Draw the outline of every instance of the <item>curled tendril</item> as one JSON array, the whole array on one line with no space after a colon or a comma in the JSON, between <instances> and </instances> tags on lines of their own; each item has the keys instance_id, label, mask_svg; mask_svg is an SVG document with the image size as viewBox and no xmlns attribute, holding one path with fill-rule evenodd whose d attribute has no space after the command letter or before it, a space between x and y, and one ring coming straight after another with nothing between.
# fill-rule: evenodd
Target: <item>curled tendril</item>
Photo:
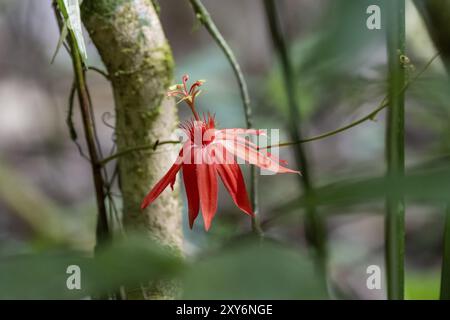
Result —
<instances>
[{"instance_id":1,"label":"curled tendril","mask_svg":"<svg viewBox=\"0 0 450 320\"><path fill-rule=\"evenodd\" d=\"M111 112L107 111L102 114L101 119L104 125L114 130L115 130L115 126L109 123L108 121L115 118L115 117Z\"/></svg>"}]
</instances>

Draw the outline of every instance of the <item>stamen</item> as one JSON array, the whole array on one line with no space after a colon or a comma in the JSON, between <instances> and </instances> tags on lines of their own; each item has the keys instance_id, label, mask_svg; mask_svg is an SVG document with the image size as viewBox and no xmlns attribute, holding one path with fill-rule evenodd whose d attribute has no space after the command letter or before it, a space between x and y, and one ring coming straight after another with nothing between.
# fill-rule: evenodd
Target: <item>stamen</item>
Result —
<instances>
[{"instance_id":1,"label":"stamen","mask_svg":"<svg viewBox=\"0 0 450 320\"><path fill-rule=\"evenodd\" d=\"M183 76L182 79L184 90L186 94L187 92L187 88L186 84L189 79L189 77L187 74Z\"/></svg>"},{"instance_id":2,"label":"stamen","mask_svg":"<svg viewBox=\"0 0 450 320\"><path fill-rule=\"evenodd\" d=\"M207 81L204 80L197 80L191 87L189 93L191 95L192 95L194 91L197 87L201 87L200 86Z\"/></svg>"},{"instance_id":3,"label":"stamen","mask_svg":"<svg viewBox=\"0 0 450 320\"><path fill-rule=\"evenodd\" d=\"M188 104L196 120L201 121L195 109L195 97L200 94L201 90L195 90L205 82L205 80L199 80L194 83L190 88L189 93L187 90L187 82L189 79L189 75L183 75L182 80L182 84L178 84L174 85L169 88L170 92L167 92L167 96L169 97L173 96L182 98L176 103L178 104L184 101Z\"/></svg>"}]
</instances>

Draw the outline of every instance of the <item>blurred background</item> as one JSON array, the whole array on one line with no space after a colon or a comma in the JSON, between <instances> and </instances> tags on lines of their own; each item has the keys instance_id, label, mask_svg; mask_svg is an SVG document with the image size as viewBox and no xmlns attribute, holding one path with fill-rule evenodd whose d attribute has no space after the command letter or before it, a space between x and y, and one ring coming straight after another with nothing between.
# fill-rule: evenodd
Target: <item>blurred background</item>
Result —
<instances>
[{"instance_id":1,"label":"blurred background","mask_svg":"<svg viewBox=\"0 0 450 320\"><path fill-rule=\"evenodd\" d=\"M73 78L70 56L62 49L53 64L50 63L58 41L59 33L50 0L0 0L0 252L6 254L31 252L45 245L45 237L36 238L36 233L54 237L70 232L75 249L89 251L94 242L95 202L90 167L70 138L66 122L69 94ZM372 2L363 0L321 0L315 1L277 0L283 27L298 78L296 84L304 136L309 137L338 128L366 114L378 106L386 91L386 53L384 31L366 29L366 8ZM262 0L204 1L214 20L235 53L249 84L256 128L281 128L281 141L289 141L287 100L281 74L273 48ZM188 72L193 79L207 79L199 102L201 110L214 112L221 127L243 127L245 123L238 87L228 62L208 33L198 24L187 1L160 0L160 17L174 54L176 65L175 79ZM334 287L352 299L385 299L384 290L368 290L366 286L366 266L374 264L384 268L383 226L384 200L350 206L326 206L319 209L327 218L330 259L330 277ZM342 179L381 175L385 172L384 149L384 111L374 119L340 134L304 145L310 161L309 171L314 185L319 186ZM406 156L408 169L428 160L448 154L450 134L447 81L443 66L438 58L410 88L407 95ZM443 220L443 206L407 201L406 294L408 298L438 298ZM269 220L266 234L306 254L302 208L284 206L297 198L301 191L297 177L289 175L260 177L260 214L263 221ZM219 194L219 211L211 232L205 233L200 223L191 232L184 221L187 254L194 256L249 230L249 221L234 205L223 189ZM89 73L88 77L102 146L106 154L113 144L113 99L110 84L97 73ZM411 2L407 0L407 53L411 62L407 71L412 75L424 66L436 52L420 17ZM90 65L104 69L95 48L85 32ZM291 147L280 149L281 158L289 160L289 167L296 167ZM75 125L80 135L79 142L85 150L78 112L75 108ZM186 118L189 112L180 104L180 119Z\"/></svg>"}]
</instances>

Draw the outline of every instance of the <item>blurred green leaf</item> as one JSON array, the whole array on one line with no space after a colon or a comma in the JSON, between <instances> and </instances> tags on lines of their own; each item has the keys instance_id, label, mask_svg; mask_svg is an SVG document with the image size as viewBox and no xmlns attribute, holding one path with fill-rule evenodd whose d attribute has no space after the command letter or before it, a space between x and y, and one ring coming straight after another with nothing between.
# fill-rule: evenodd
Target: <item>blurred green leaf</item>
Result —
<instances>
[{"instance_id":1,"label":"blurred green leaf","mask_svg":"<svg viewBox=\"0 0 450 320\"><path fill-rule=\"evenodd\" d=\"M308 204L312 204L318 206L340 206L353 205L383 199L389 194L402 193L406 196L408 200L435 202L450 202L450 168L447 166L442 166L441 161L432 161L424 165L426 169L418 169L410 171L405 177L403 181L394 181L385 177L372 177L357 179L345 179L321 187L317 187L313 198L307 198L304 196L285 203L272 211L277 212L277 217L287 214L296 213L295 209L304 207ZM448 162L448 156L442 159Z\"/></svg>"},{"instance_id":2,"label":"blurred green leaf","mask_svg":"<svg viewBox=\"0 0 450 320\"><path fill-rule=\"evenodd\" d=\"M0 257L0 299L75 299L117 291L122 284L131 288L145 282L173 276L181 270L182 259L168 252L167 248L162 248L145 238L133 238L115 244L101 252L94 258L84 256L78 253L44 253L16 256ZM78 265L81 270L81 290L69 290L65 284L70 275L65 272L70 265Z\"/></svg>"},{"instance_id":3,"label":"blurred green leaf","mask_svg":"<svg viewBox=\"0 0 450 320\"><path fill-rule=\"evenodd\" d=\"M439 300L439 293L440 277L439 272L435 272L421 273L414 272L410 273L407 273L406 278L405 295L407 300Z\"/></svg>"},{"instance_id":4,"label":"blurred green leaf","mask_svg":"<svg viewBox=\"0 0 450 320\"><path fill-rule=\"evenodd\" d=\"M266 243L248 243L244 242L233 248L228 248L217 254L213 255L194 263L184 277L184 298L191 299L327 299L327 291L323 280L315 269L311 260L295 251L276 244Z\"/></svg>"},{"instance_id":5,"label":"blurred green leaf","mask_svg":"<svg viewBox=\"0 0 450 320\"><path fill-rule=\"evenodd\" d=\"M12 213L25 222L30 231L38 238L50 241L54 244L65 245L78 248L85 247L93 241L92 237L95 218L93 215L85 214L70 214L69 209L62 207L43 193L39 188L31 183L29 177L25 176L15 168L0 159L0 200L11 209ZM89 212L86 208L82 208L84 212Z\"/></svg>"},{"instance_id":6,"label":"blurred green leaf","mask_svg":"<svg viewBox=\"0 0 450 320\"><path fill-rule=\"evenodd\" d=\"M363 101L367 101L368 97L375 96L383 89L383 83L379 84L372 79L364 79L361 72L371 65L373 73L381 73L372 66L375 55L371 53L384 45L384 30L370 30L366 27L367 7L371 5L379 5L383 12L384 0L336 0L326 2L323 15L318 24L320 28L299 38L294 40L290 46L291 55L296 72L297 80L297 94L300 101L300 111L303 119L307 119L320 107L329 107L338 103L341 99L355 106L359 106ZM279 72L279 67L276 63L271 71L268 83L268 100L283 112L287 110L282 81ZM368 85L376 85L368 90Z\"/></svg>"},{"instance_id":7,"label":"blurred green leaf","mask_svg":"<svg viewBox=\"0 0 450 320\"><path fill-rule=\"evenodd\" d=\"M384 34L382 30L369 30L366 26L366 21L368 17L366 10L371 5L380 5L382 13L385 5L384 0L340 0L328 2L328 7L321 21L321 30L326 30L319 35L311 48L299 57L300 68L301 72L310 74L320 73L322 79L331 77L337 73L343 73L354 70L356 65L363 63L367 60L367 56L362 55L367 54L367 50L383 44L384 38Z\"/></svg>"}]
</instances>

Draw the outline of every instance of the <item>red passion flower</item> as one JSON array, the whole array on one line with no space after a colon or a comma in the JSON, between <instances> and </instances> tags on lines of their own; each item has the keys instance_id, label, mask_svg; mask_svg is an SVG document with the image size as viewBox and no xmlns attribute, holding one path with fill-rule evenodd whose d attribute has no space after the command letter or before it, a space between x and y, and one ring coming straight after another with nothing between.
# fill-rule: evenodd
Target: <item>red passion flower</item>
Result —
<instances>
[{"instance_id":1,"label":"red passion flower","mask_svg":"<svg viewBox=\"0 0 450 320\"><path fill-rule=\"evenodd\" d=\"M181 169L187 196L189 213L189 224L191 229L200 209L201 209L206 231L210 228L212 220L217 210L218 196L218 187L217 176L219 176L237 206L244 212L251 216L253 212L246 189L242 173L236 159L252 164L275 173L300 173L281 166L280 161L269 153L259 151L257 145L248 140L244 136L265 134L262 130L248 129L217 129L214 117L209 114L200 118L195 109L195 99L200 92L199 88L205 81L197 81L187 90L186 83L190 77L184 75L182 84L171 86L168 96L175 96L186 102L194 115L194 119L180 125L186 136L186 140L175 162L168 171L150 191L141 204L142 210L150 205L165 189L169 184L173 190L177 172Z\"/></svg>"}]
</instances>

